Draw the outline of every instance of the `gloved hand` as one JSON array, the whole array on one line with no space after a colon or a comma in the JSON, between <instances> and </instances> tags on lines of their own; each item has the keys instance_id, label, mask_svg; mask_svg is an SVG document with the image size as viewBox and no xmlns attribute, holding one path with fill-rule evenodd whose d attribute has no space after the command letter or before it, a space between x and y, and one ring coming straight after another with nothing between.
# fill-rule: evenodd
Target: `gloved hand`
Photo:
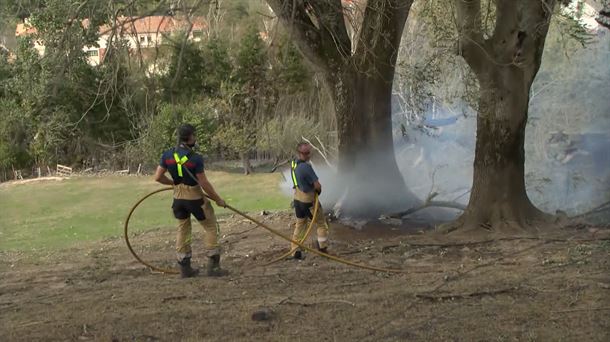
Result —
<instances>
[{"instance_id":1,"label":"gloved hand","mask_svg":"<svg viewBox=\"0 0 610 342\"><path fill-rule=\"evenodd\" d=\"M216 202L217 205L221 207L226 208L227 206L227 205L223 199L218 199Z\"/></svg>"}]
</instances>

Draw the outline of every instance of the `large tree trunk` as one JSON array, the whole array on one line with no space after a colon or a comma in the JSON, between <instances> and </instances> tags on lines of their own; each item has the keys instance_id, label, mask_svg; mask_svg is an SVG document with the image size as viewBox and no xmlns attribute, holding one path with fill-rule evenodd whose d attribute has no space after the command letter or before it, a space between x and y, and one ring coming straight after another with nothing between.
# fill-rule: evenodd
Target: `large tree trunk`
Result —
<instances>
[{"instance_id":1,"label":"large tree trunk","mask_svg":"<svg viewBox=\"0 0 610 342\"><path fill-rule=\"evenodd\" d=\"M394 152L391 103L393 68L385 75L365 73L357 70L349 70L326 80L330 85L337 119L338 133L339 171L335 181L340 183L345 192L333 194L344 198L340 205L341 215L352 217L376 218L380 215L401 211L417 202L416 198L407 188L403 177L398 168Z\"/></svg>"},{"instance_id":2,"label":"large tree trunk","mask_svg":"<svg viewBox=\"0 0 610 342\"><path fill-rule=\"evenodd\" d=\"M486 75L480 78L480 94L474 166L473 185L468 206L459 222L469 227L483 227L487 229L500 225L512 225L527 227L534 221L545 218L544 214L531 203L526 192L524 168L525 158L524 148L525 128L527 122L530 84L524 79L524 75L517 67L492 66Z\"/></svg>"},{"instance_id":3,"label":"large tree trunk","mask_svg":"<svg viewBox=\"0 0 610 342\"><path fill-rule=\"evenodd\" d=\"M507 233L509 227L528 228L535 222L550 218L532 204L527 195L524 170L525 162L524 143L527 120L530 88L539 69L549 23L556 0L545 0L540 2L501 0L496 1L496 20L494 34L489 38L484 38L481 27L480 0L455 0L460 34L459 52L477 76L480 92L474 167L473 186L468 206L464 213L449 229L464 227L468 229L497 229Z\"/></svg>"},{"instance_id":4,"label":"large tree trunk","mask_svg":"<svg viewBox=\"0 0 610 342\"><path fill-rule=\"evenodd\" d=\"M376 218L382 213L391 213L407 209L415 198L408 190L396 162L393 145L391 113L391 99L394 71L403 29L413 0L371 0L364 2L355 2L344 7L341 0L306 1L302 0L266 0L284 24L290 30L299 49L315 69L323 75L333 100L338 127L339 173L333 180L333 189L347 189L342 193L330 194L331 201L342 198L341 213L349 216ZM357 32L351 41L347 25L352 25L350 32ZM362 18L362 23L353 22L354 18Z\"/></svg>"},{"instance_id":5,"label":"large tree trunk","mask_svg":"<svg viewBox=\"0 0 610 342\"><path fill-rule=\"evenodd\" d=\"M252 173L253 173L253 171L248 154L247 152L242 152L240 156L242 161L242 164L244 175L248 175Z\"/></svg>"},{"instance_id":6,"label":"large tree trunk","mask_svg":"<svg viewBox=\"0 0 610 342\"><path fill-rule=\"evenodd\" d=\"M350 61L338 67L338 72L329 74L326 80L330 85L338 127L339 175L336 179L341 182L345 191L341 205L341 214L354 217L378 218L380 214L386 214L401 211L414 205L418 200L408 189L397 165L394 150L392 124L392 89L399 46L411 3L410 1L371 1L365 10L360 35L355 42L355 51Z\"/></svg>"}]
</instances>

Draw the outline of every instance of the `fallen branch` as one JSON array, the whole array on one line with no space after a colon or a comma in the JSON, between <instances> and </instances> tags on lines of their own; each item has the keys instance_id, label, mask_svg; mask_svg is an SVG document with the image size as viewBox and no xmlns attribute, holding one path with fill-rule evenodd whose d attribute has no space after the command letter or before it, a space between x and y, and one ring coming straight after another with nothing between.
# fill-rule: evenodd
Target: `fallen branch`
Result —
<instances>
[{"instance_id":1,"label":"fallen branch","mask_svg":"<svg viewBox=\"0 0 610 342\"><path fill-rule=\"evenodd\" d=\"M393 248L399 247L402 245L417 247L460 247L504 241L525 240L539 240L547 242L586 242L605 241L610 240L610 238L584 239L573 239L569 238L565 239L555 238L533 237L508 237L504 238L498 238L485 240L475 241L470 241L458 243L422 243L402 242L398 244L394 244L382 246L381 251L384 252Z\"/></svg>"},{"instance_id":2,"label":"fallen branch","mask_svg":"<svg viewBox=\"0 0 610 342\"><path fill-rule=\"evenodd\" d=\"M347 251L341 253L337 253L338 256L343 256L357 254L364 252L362 251L364 250L358 249L357 250L353 250Z\"/></svg>"},{"instance_id":3,"label":"fallen branch","mask_svg":"<svg viewBox=\"0 0 610 342\"><path fill-rule=\"evenodd\" d=\"M569 217L570 220L572 220L588 216L594 214L595 214L608 210L610 210L610 201L608 201L584 213Z\"/></svg>"},{"instance_id":4,"label":"fallen branch","mask_svg":"<svg viewBox=\"0 0 610 342\"><path fill-rule=\"evenodd\" d=\"M287 159L281 162L278 162L274 165L270 171L270 173L274 173L279 167L281 167L286 164L289 163L290 159Z\"/></svg>"},{"instance_id":5,"label":"fallen branch","mask_svg":"<svg viewBox=\"0 0 610 342\"><path fill-rule=\"evenodd\" d=\"M340 303L350 305L354 307L356 306L355 303L345 300L338 299L336 300L329 300L306 303L304 303L300 302L291 300L291 297L287 297L279 302L278 303L277 305L290 304L296 305L300 305L306 307L321 304L329 304Z\"/></svg>"},{"instance_id":6,"label":"fallen branch","mask_svg":"<svg viewBox=\"0 0 610 342\"><path fill-rule=\"evenodd\" d=\"M567 310L553 311L550 313L567 313L572 312L591 311L605 311L610 310L610 307L603 307L599 308L589 308L573 309Z\"/></svg>"},{"instance_id":7,"label":"fallen branch","mask_svg":"<svg viewBox=\"0 0 610 342\"><path fill-rule=\"evenodd\" d=\"M179 295L181 296L174 296L163 298L161 301L164 303L168 301L177 300L182 300L187 298L187 296L183 295Z\"/></svg>"},{"instance_id":8,"label":"fallen branch","mask_svg":"<svg viewBox=\"0 0 610 342\"><path fill-rule=\"evenodd\" d=\"M439 194L435 192L431 193L422 205L409 209L405 211L389 215L390 218L401 218L412 214L423 209L430 207L441 207L455 209L464 211L466 208L466 206L460 203L451 201L433 201L433 199Z\"/></svg>"},{"instance_id":9,"label":"fallen branch","mask_svg":"<svg viewBox=\"0 0 610 342\"><path fill-rule=\"evenodd\" d=\"M480 291L463 294L459 294L437 295L438 296L427 294L416 294L415 296L418 298L430 300L445 300L464 299L478 297L488 295L493 295L502 294L515 291L520 287L507 287L509 288L497 289L499 290Z\"/></svg>"},{"instance_id":10,"label":"fallen branch","mask_svg":"<svg viewBox=\"0 0 610 342\"><path fill-rule=\"evenodd\" d=\"M244 234L249 232L258 228L258 226L255 226L255 227L248 229L245 230L240 232L231 233L223 235L223 239L231 236L235 236Z\"/></svg>"},{"instance_id":11,"label":"fallen branch","mask_svg":"<svg viewBox=\"0 0 610 342\"><path fill-rule=\"evenodd\" d=\"M37 325L43 323L50 323L48 322L38 321L35 321L31 322L25 323L17 327L21 328L28 327L28 326Z\"/></svg>"}]
</instances>

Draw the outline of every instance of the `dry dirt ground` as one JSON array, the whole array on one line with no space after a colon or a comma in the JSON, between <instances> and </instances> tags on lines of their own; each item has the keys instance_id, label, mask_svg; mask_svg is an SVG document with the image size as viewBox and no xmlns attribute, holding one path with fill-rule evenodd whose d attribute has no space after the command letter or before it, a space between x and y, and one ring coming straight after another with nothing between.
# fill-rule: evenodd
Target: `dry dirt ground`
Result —
<instances>
[{"instance_id":1,"label":"dry dirt ground","mask_svg":"<svg viewBox=\"0 0 610 342\"><path fill-rule=\"evenodd\" d=\"M477 236L478 243L459 243L431 232L385 227L358 231L332 224L332 253L363 263L407 270L405 274L378 273L352 268L309 254L304 261L287 260L270 266L262 265L287 249L284 242L250 223L235 217L222 221L223 264L231 273L228 277L214 279L205 277L181 280L173 276L152 273L133 260L122 239L117 238L47 254L2 253L0 263L0 341L68 340L131 341L498 341L610 341L610 229L557 228L541 237L518 239ZM173 266L172 229L165 227L134 236L131 240L145 259L158 266ZM289 215L280 213L257 217L288 232ZM195 239L195 262L203 267L204 259L200 239ZM251 314L263 308L267 312L266 320L254 321Z\"/></svg>"}]
</instances>

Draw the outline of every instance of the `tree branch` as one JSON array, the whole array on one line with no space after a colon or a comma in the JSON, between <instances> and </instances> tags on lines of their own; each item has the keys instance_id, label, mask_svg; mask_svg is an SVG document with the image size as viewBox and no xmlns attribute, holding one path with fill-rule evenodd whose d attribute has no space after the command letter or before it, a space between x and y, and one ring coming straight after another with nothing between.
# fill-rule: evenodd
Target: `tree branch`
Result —
<instances>
[{"instance_id":1,"label":"tree branch","mask_svg":"<svg viewBox=\"0 0 610 342\"><path fill-rule=\"evenodd\" d=\"M486 43L483 37L481 22L480 0L455 0L457 19L457 28L459 33L458 44L458 54L462 56L473 70L477 73L481 71L485 68L486 64L488 52L486 47Z\"/></svg>"},{"instance_id":2,"label":"tree branch","mask_svg":"<svg viewBox=\"0 0 610 342\"><path fill-rule=\"evenodd\" d=\"M362 25L359 31L360 35L357 39L356 48L357 64L367 72L372 65L376 65L378 70L373 70L389 78L387 81L392 82L394 74L394 69L405 24L413 1L411 0L404 1L398 0L369 0L365 9Z\"/></svg>"},{"instance_id":3,"label":"tree branch","mask_svg":"<svg viewBox=\"0 0 610 342\"><path fill-rule=\"evenodd\" d=\"M344 16L344 9L340 0L319 0L307 3L311 6L312 11L319 23L319 28L321 43L324 48L322 51L325 55L325 58L332 63L340 63L351 56L351 41L348 34Z\"/></svg>"},{"instance_id":4,"label":"tree branch","mask_svg":"<svg viewBox=\"0 0 610 342\"><path fill-rule=\"evenodd\" d=\"M505 45L512 34L516 34L516 27L518 24L518 7L514 0L498 0L496 3L496 19L494 31L490 40L502 43L503 40Z\"/></svg>"},{"instance_id":5,"label":"tree branch","mask_svg":"<svg viewBox=\"0 0 610 342\"><path fill-rule=\"evenodd\" d=\"M604 5L604 6L599 12L598 16L596 19L597 22L608 29L610 29L610 3L608 3Z\"/></svg>"},{"instance_id":6,"label":"tree branch","mask_svg":"<svg viewBox=\"0 0 610 342\"><path fill-rule=\"evenodd\" d=\"M491 40L493 45L494 55L501 63L508 63L522 69L525 74L527 81L531 84L540 67L542 54L551 18L557 1L553 0L539 0L534 2L509 0L498 0L497 5L497 17L495 30Z\"/></svg>"},{"instance_id":7,"label":"tree branch","mask_svg":"<svg viewBox=\"0 0 610 342\"><path fill-rule=\"evenodd\" d=\"M400 219L404 217L412 214L423 209L431 207L441 207L455 209L464 211L466 208L466 206L460 203L452 201L433 201L434 197L435 197L439 194L435 192L430 194L423 204L420 205L401 212L389 215L389 217L394 218L398 218Z\"/></svg>"},{"instance_id":8,"label":"tree branch","mask_svg":"<svg viewBox=\"0 0 610 342\"><path fill-rule=\"evenodd\" d=\"M483 296L492 296L512 292L520 288L517 286L513 286L511 287L504 288L493 290L486 290L468 293L455 294L435 295L428 294L424 293L417 294L415 295L417 298L430 300L435 301L452 300L473 298Z\"/></svg>"},{"instance_id":9,"label":"tree branch","mask_svg":"<svg viewBox=\"0 0 610 342\"><path fill-rule=\"evenodd\" d=\"M328 71L328 63L322 51L321 40L321 34L308 15L305 8L305 4L303 0L267 0L267 2L282 23L294 38L295 43L301 52L311 64L322 72Z\"/></svg>"},{"instance_id":10,"label":"tree branch","mask_svg":"<svg viewBox=\"0 0 610 342\"><path fill-rule=\"evenodd\" d=\"M314 148L323 158L327 165L332 171L336 173L337 169L329 160L326 153L321 149L319 148L308 139L303 136L302 135L302 140L306 142ZM320 142L319 138L318 141Z\"/></svg>"}]
</instances>

